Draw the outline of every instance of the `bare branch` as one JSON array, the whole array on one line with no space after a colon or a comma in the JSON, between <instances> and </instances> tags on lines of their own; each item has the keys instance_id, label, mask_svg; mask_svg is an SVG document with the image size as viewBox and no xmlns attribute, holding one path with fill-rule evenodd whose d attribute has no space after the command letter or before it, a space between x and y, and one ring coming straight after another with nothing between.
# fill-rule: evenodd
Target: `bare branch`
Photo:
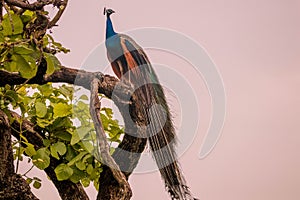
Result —
<instances>
[{"instance_id":1,"label":"bare branch","mask_svg":"<svg viewBox=\"0 0 300 200\"><path fill-rule=\"evenodd\" d=\"M120 170L118 165L115 162L111 156L109 152L109 146L107 142L107 140L103 127L100 116L100 111L101 105L98 96L98 87L100 84L99 80L96 78L94 78L91 83L91 87L90 110L91 116L93 120L97 136L97 141L99 145L101 158L102 158L105 164L110 167L110 169L119 186L118 192L114 193L114 197L110 199L113 199L128 200L131 198L132 194L130 187L124 175Z\"/></svg>"},{"instance_id":2,"label":"bare branch","mask_svg":"<svg viewBox=\"0 0 300 200\"><path fill-rule=\"evenodd\" d=\"M39 10L40 10L45 6L51 4L52 4L56 1L54 0L45 0L37 1L33 3L27 3L27 1L15 0L4 0L6 3L20 8L34 11Z\"/></svg>"},{"instance_id":3,"label":"bare branch","mask_svg":"<svg viewBox=\"0 0 300 200\"><path fill-rule=\"evenodd\" d=\"M65 0L61 2L59 6L58 4L57 6L59 10L52 20L50 22L48 26L48 28L51 28L56 25L56 24L64 12L68 3L68 0Z\"/></svg>"},{"instance_id":4,"label":"bare branch","mask_svg":"<svg viewBox=\"0 0 300 200\"><path fill-rule=\"evenodd\" d=\"M23 78L17 73L11 73L0 69L0 87L7 85L5 84L12 85L20 85L25 83L30 84L45 84L49 82L75 84L73 85L81 86L89 90L90 88L90 84L92 81L93 77L95 77L95 73L89 72L82 70L75 69L64 67L49 76L41 76L35 77L29 80ZM100 85L99 84L98 92L105 95L109 98L111 98L112 94L120 95L128 93L130 89L124 83L120 83L118 79L114 77L109 75L105 75ZM115 85L118 85L120 89L119 92L114 92Z\"/></svg>"}]
</instances>

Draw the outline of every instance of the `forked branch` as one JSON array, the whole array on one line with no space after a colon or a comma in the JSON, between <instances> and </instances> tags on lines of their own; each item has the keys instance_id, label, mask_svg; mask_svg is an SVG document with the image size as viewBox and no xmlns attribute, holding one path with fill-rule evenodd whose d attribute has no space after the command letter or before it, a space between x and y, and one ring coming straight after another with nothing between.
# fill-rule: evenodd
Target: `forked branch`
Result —
<instances>
[{"instance_id":1,"label":"forked branch","mask_svg":"<svg viewBox=\"0 0 300 200\"><path fill-rule=\"evenodd\" d=\"M116 163L115 161L110 154L110 151L105 132L104 131L100 116L101 103L100 102L98 95L98 88L100 84L100 83L99 79L95 77L92 81L90 90L91 94L90 101L90 113L94 123L94 125L96 132L97 137L97 141L99 145L100 155L103 161L101 162L103 163L110 168L114 178L115 178L119 185L119 189L117 193L113 194L115 196L110 199L130 200L129 199L131 198L132 194L130 187L127 181L125 176L121 171L119 167Z\"/></svg>"}]
</instances>

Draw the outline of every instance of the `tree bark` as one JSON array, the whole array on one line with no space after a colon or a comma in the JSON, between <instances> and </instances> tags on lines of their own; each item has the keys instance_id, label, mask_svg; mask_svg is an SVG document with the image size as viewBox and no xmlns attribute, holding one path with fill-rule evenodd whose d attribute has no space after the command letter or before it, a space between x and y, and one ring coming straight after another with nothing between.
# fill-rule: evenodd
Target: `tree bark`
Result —
<instances>
[{"instance_id":1,"label":"tree bark","mask_svg":"<svg viewBox=\"0 0 300 200\"><path fill-rule=\"evenodd\" d=\"M0 109L0 199L7 200L38 200L38 198L31 192L31 188L23 178L19 175L14 172L13 153L11 143L11 129L8 118L4 112Z\"/></svg>"}]
</instances>

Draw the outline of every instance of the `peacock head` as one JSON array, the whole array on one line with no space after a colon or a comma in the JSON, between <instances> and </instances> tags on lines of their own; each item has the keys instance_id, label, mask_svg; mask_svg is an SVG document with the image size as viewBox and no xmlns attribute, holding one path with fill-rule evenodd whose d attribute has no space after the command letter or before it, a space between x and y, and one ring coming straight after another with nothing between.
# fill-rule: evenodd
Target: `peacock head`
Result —
<instances>
[{"instance_id":1,"label":"peacock head","mask_svg":"<svg viewBox=\"0 0 300 200\"><path fill-rule=\"evenodd\" d=\"M102 14L107 15L108 18L111 14L115 13L115 11L111 9L106 9L104 6L104 13Z\"/></svg>"}]
</instances>

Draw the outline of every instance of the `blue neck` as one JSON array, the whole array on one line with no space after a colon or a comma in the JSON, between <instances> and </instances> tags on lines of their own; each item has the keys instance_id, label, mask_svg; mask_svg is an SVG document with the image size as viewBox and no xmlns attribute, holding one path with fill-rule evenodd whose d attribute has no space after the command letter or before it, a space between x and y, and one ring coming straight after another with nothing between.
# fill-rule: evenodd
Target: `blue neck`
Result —
<instances>
[{"instance_id":1,"label":"blue neck","mask_svg":"<svg viewBox=\"0 0 300 200\"><path fill-rule=\"evenodd\" d=\"M106 26L106 39L112 36L116 35L116 33L113 28L112 22L110 18L110 16L107 17Z\"/></svg>"}]
</instances>

